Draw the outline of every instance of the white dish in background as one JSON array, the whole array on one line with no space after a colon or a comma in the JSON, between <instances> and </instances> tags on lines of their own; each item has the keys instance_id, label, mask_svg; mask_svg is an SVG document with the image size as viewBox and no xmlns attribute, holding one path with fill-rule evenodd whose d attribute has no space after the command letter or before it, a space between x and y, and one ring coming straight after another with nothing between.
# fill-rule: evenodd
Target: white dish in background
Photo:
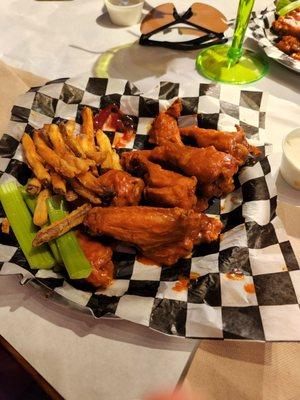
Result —
<instances>
[{"instance_id":1,"label":"white dish in background","mask_svg":"<svg viewBox=\"0 0 300 400\"><path fill-rule=\"evenodd\" d=\"M105 0L105 4L112 23L116 25L123 26L129 26L137 24L140 20L143 8L144 0Z\"/></svg>"},{"instance_id":2,"label":"white dish in background","mask_svg":"<svg viewBox=\"0 0 300 400\"><path fill-rule=\"evenodd\" d=\"M297 128L289 133L283 140L282 149L282 157L281 162L280 171L283 177L288 184L295 189L299 191L300 189L300 160L299 156L300 152L300 128Z\"/></svg>"}]
</instances>

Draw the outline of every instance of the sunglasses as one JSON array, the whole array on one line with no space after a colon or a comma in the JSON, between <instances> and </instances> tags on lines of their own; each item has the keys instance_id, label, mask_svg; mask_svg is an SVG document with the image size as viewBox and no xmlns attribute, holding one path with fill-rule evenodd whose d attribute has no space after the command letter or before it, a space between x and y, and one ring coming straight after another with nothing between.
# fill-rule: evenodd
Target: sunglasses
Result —
<instances>
[{"instance_id":1,"label":"sunglasses","mask_svg":"<svg viewBox=\"0 0 300 400\"><path fill-rule=\"evenodd\" d=\"M225 16L219 11L213 7L202 3L194 3L184 14L179 15L173 3L166 3L152 9L142 20L140 30L142 34L139 41L140 45L164 47L179 50L193 50L203 48L214 44L225 43L228 39L223 35L228 27ZM160 32L168 32L169 29L178 24L183 24L189 27L178 27L179 34L189 34L197 37L194 39L178 42L150 39L150 37Z\"/></svg>"}]
</instances>

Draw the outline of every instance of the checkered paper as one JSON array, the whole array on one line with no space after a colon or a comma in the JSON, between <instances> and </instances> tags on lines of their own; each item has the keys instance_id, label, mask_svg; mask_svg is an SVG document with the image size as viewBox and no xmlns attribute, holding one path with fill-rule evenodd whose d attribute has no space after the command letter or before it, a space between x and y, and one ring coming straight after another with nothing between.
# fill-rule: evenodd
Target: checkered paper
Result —
<instances>
[{"instance_id":1,"label":"checkered paper","mask_svg":"<svg viewBox=\"0 0 300 400\"><path fill-rule=\"evenodd\" d=\"M192 257L180 260L171 267L143 264L137 260L133 251L121 245L114 251L115 280L109 288L92 291L81 282L70 281L67 276L51 271L31 271L13 234L8 235L0 234L0 275L15 274L23 275L22 283L30 281L43 287L56 298L78 307L85 312L91 310L95 317L115 316L147 326L163 333L193 338L268 340L300 340L300 275L299 264L281 223L276 214L276 189L271 173L272 166L269 161L270 146L264 144L259 160L249 160L236 177L236 190L224 199L214 199L206 213L221 219L225 227L219 242L195 246ZM81 120L80 111L84 105L89 105L95 111L113 102L119 105L122 111L132 116L136 124L136 134L133 140L119 152L148 148L147 131L155 116L178 96L182 98L183 111L178 124L182 126L194 123L206 127L232 130L235 123L242 125L249 139L256 143L269 141L264 128L267 97L265 93L252 89L245 90L235 87L212 84L183 84L162 82L146 93L141 93L137 87L123 80L81 77L76 79L62 79L50 82L44 86L33 88L18 100L13 108L9 127L0 142L1 172L0 184L13 178L24 184L31 173L23 161L20 140L24 131L31 133L45 123L73 118L80 124ZM173 290L178 278L184 276L189 277L191 272L199 274L188 290L179 292ZM230 280L225 273L237 268L244 270L244 279L240 281ZM113 144L118 137L118 132L107 132ZM254 286L255 291L245 290Z\"/></svg>"},{"instance_id":2,"label":"checkered paper","mask_svg":"<svg viewBox=\"0 0 300 400\"><path fill-rule=\"evenodd\" d=\"M272 24L275 19L276 14L275 12L275 8L273 5L258 13L252 12L252 20L249 26L253 33L254 38L258 41L258 43L263 49L267 55L269 57L288 67L288 68L300 73L300 62L294 59L277 48L275 44L278 39L278 35L271 30Z\"/></svg>"}]
</instances>

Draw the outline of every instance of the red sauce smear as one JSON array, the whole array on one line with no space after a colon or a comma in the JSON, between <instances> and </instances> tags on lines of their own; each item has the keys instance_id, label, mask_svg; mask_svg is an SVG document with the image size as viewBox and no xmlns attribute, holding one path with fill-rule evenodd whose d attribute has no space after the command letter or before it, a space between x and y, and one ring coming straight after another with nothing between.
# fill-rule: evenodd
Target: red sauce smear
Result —
<instances>
[{"instance_id":1,"label":"red sauce smear","mask_svg":"<svg viewBox=\"0 0 300 400\"><path fill-rule=\"evenodd\" d=\"M145 265L157 265L154 261L142 255L137 255L136 258L136 260Z\"/></svg>"},{"instance_id":2,"label":"red sauce smear","mask_svg":"<svg viewBox=\"0 0 300 400\"><path fill-rule=\"evenodd\" d=\"M226 272L226 276L228 279L235 280L242 280L244 279L244 275L243 271L237 269L233 269L233 270L228 272L227 274Z\"/></svg>"},{"instance_id":3,"label":"red sauce smear","mask_svg":"<svg viewBox=\"0 0 300 400\"><path fill-rule=\"evenodd\" d=\"M110 116L116 128L116 118L114 115L118 116L119 109L118 108L115 104L111 104L99 111L99 113L94 116L94 128L95 130L102 129L104 125Z\"/></svg>"},{"instance_id":4,"label":"red sauce smear","mask_svg":"<svg viewBox=\"0 0 300 400\"><path fill-rule=\"evenodd\" d=\"M121 137L117 138L114 142L114 147L117 148L125 147L132 139L134 136L134 131L127 131L123 133Z\"/></svg>"},{"instance_id":5,"label":"red sauce smear","mask_svg":"<svg viewBox=\"0 0 300 400\"><path fill-rule=\"evenodd\" d=\"M115 139L114 147L118 148L122 147L126 147L126 144L132 140L136 129L135 123L132 117L121 112L116 104L111 104L99 111L99 113L94 116L94 130L102 129L106 125L106 129L116 132L122 133L122 137Z\"/></svg>"},{"instance_id":6,"label":"red sauce smear","mask_svg":"<svg viewBox=\"0 0 300 400\"><path fill-rule=\"evenodd\" d=\"M255 293L255 288L253 283L249 283L244 285L244 290L248 293L252 294Z\"/></svg>"}]
</instances>

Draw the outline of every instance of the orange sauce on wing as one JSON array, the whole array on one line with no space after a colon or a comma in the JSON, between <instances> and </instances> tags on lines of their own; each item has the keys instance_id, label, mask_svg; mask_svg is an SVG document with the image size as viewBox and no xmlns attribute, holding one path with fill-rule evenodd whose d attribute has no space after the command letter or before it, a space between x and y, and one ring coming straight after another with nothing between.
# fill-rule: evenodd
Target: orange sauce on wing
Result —
<instances>
[{"instance_id":1,"label":"orange sauce on wing","mask_svg":"<svg viewBox=\"0 0 300 400\"><path fill-rule=\"evenodd\" d=\"M200 277L200 274L196 272L190 272L190 280L195 280Z\"/></svg>"},{"instance_id":2,"label":"orange sauce on wing","mask_svg":"<svg viewBox=\"0 0 300 400\"><path fill-rule=\"evenodd\" d=\"M111 260L112 255L112 251L110 247L104 245L98 241L80 232L77 232L77 238L78 242L86 257L89 261L92 267L92 272L85 280L91 284L96 287L107 287L112 283L113 279L114 266Z\"/></svg>"},{"instance_id":3,"label":"orange sauce on wing","mask_svg":"<svg viewBox=\"0 0 300 400\"><path fill-rule=\"evenodd\" d=\"M182 276L179 276L178 280L172 288L172 290L179 292L184 291L188 289L190 283L190 279L186 277Z\"/></svg>"},{"instance_id":4,"label":"orange sauce on wing","mask_svg":"<svg viewBox=\"0 0 300 400\"><path fill-rule=\"evenodd\" d=\"M200 274L195 272L190 272L190 277L188 278L183 276L179 276L178 280L174 285L172 288L172 290L179 292L186 290L190 287L190 282L197 279L199 276L200 278Z\"/></svg>"},{"instance_id":5,"label":"orange sauce on wing","mask_svg":"<svg viewBox=\"0 0 300 400\"><path fill-rule=\"evenodd\" d=\"M244 289L247 293L252 294L256 293L255 292L255 288L253 283L249 283L244 285Z\"/></svg>"},{"instance_id":6,"label":"orange sauce on wing","mask_svg":"<svg viewBox=\"0 0 300 400\"><path fill-rule=\"evenodd\" d=\"M150 259L142 255L137 255L136 258L137 261L145 265L157 265L157 263Z\"/></svg>"}]
</instances>

